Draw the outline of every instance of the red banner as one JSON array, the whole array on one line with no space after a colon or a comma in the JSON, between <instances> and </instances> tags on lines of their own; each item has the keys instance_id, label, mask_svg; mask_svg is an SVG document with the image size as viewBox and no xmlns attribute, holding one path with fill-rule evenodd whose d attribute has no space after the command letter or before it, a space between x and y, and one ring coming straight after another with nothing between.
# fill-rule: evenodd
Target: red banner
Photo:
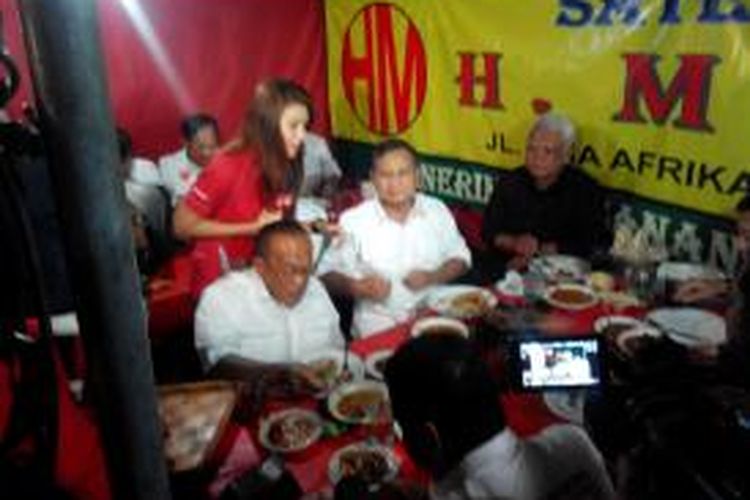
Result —
<instances>
[{"instance_id":1,"label":"red banner","mask_svg":"<svg viewBox=\"0 0 750 500\"><path fill-rule=\"evenodd\" d=\"M199 111L211 113L219 119L223 140L235 135L255 84L262 79L277 76L294 79L310 91L316 106L314 129L325 132L329 129L323 13L321 2L306 0L288 0L273 2L262 0L99 0L100 25L112 104L117 123L132 133L137 154L154 157L179 146L179 122L184 115ZM12 117L18 117L23 101L30 101L30 85L15 0L0 0L4 24L4 36L9 52L22 66L23 88L7 108Z\"/></svg>"}]
</instances>

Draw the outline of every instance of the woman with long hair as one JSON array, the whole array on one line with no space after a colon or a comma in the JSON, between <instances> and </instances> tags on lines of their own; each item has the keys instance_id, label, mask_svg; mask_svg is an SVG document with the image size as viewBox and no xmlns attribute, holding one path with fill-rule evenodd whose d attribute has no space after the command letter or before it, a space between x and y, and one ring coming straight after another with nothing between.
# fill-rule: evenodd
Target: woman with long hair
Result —
<instances>
[{"instance_id":1,"label":"woman with long hair","mask_svg":"<svg viewBox=\"0 0 750 500\"><path fill-rule=\"evenodd\" d=\"M219 152L203 171L195 184L177 206L174 213L174 232L177 237L192 243L191 255L193 272L191 286L192 295L196 300L204 288L229 269L249 264L254 254L254 236L265 226L293 213L295 198L302 179L302 144L312 112L312 104L308 93L302 87L290 81L277 79L259 83L247 112L240 135Z\"/></svg>"}]
</instances>

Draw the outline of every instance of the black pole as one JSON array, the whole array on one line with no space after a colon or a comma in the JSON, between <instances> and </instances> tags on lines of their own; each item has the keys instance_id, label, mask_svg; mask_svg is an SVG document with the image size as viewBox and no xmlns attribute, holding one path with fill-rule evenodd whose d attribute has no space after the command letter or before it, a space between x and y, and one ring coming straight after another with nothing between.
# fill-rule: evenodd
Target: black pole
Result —
<instances>
[{"instance_id":1,"label":"black pole","mask_svg":"<svg viewBox=\"0 0 750 500\"><path fill-rule=\"evenodd\" d=\"M170 496L157 415L155 389L146 330L145 313L122 186L115 173L119 161L100 45L95 0L19 0L21 15L44 137L48 146L51 174L61 217L74 284L78 314L87 355L89 377L98 411L112 489L118 499L166 499Z\"/></svg>"}]
</instances>

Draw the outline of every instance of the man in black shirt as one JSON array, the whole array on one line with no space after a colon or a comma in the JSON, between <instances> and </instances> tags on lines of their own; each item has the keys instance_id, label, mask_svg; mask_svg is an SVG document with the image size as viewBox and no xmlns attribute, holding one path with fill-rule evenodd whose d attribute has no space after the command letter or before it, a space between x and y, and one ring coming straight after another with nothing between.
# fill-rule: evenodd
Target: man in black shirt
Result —
<instances>
[{"instance_id":1,"label":"man in black shirt","mask_svg":"<svg viewBox=\"0 0 750 500\"><path fill-rule=\"evenodd\" d=\"M495 279L507 268L520 269L527 266L531 258L538 254L570 254L587 258L597 250L609 248L609 236L605 221L605 195L597 182L581 171L565 164L576 136L574 127L568 119L559 115L545 114L536 121L528 136L525 165L500 175L484 215L483 238L490 251L488 278Z\"/></svg>"}]
</instances>

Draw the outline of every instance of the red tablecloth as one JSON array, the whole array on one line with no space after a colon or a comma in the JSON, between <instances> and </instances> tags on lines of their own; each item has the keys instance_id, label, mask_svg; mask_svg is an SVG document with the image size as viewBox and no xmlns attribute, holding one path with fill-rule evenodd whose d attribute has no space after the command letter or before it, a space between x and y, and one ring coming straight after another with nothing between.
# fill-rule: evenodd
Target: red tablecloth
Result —
<instances>
[{"instance_id":1,"label":"red tablecloth","mask_svg":"<svg viewBox=\"0 0 750 500\"><path fill-rule=\"evenodd\" d=\"M507 424L518 434L522 436L527 436L538 432L547 426L562 421L561 419L549 411L542 399L538 394L505 393L500 396L500 400L506 419ZM383 349L394 349L409 338L412 321L384 332L357 341L352 344L352 351L364 359L371 353ZM582 320L581 325L586 322Z\"/></svg>"},{"instance_id":2,"label":"red tablecloth","mask_svg":"<svg viewBox=\"0 0 750 500\"><path fill-rule=\"evenodd\" d=\"M297 457L290 457L286 464L305 492L330 491L331 487L328 480L328 462L335 451L346 444L367 438L369 434L367 428L359 427L339 436L323 439ZM235 427L224 441L225 457L216 481L212 484L211 492L216 497L228 482L250 468L259 464L266 454L256 442L257 427L252 424L246 427ZM533 435L550 425L565 421L549 410L540 394L507 392L499 395L499 402L502 406L507 424L520 436ZM561 333L570 335L590 333L597 318L610 314L643 315L643 310L632 308L616 312L604 303L579 311L552 310L545 319L563 326ZM413 320L379 333L354 341L350 350L364 360L372 353L383 349L394 350L409 338ZM408 457L402 444L398 442L393 447L402 464L401 472L403 477L425 482L428 477L415 466ZM518 299L497 295L501 302L518 305ZM315 401L308 401L305 405L314 405Z\"/></svg>"},{"instance_id":3,"label":"red tablecloth","mask_svg":"<svg viewBox=\"0 0 750 500\"><path fill-rule=\"evenodd\" d=\"M331 491L331 486L328 479L328 462L335 451L346 444L368 438L370 431L365 427L359 425L344 434L322 440L300 454L287 460L287 466L305 492ZM257 425L251 424L247 426L236 426L224 440L222 455L225 455L216 480L211 486L211 493L215 498L231 480L262 461L267 453L256 443ZM552 424L564 421L548 410L539 394L505 393L499 397L509 426L520 436L531 435ZM370 354L379 350L396 348L408 339L412 321L352 343L351 350L364 360ZM423 483L428 477L414 465L400 442L395 442L394 450L401 463L401 476ZM575 321L576 331L588 331L596 315L595 311L572 314L571 319ZM292 405L315 406L315 402L310 400L305 402L296 402Z\"/></svg>"}]
</instances>

